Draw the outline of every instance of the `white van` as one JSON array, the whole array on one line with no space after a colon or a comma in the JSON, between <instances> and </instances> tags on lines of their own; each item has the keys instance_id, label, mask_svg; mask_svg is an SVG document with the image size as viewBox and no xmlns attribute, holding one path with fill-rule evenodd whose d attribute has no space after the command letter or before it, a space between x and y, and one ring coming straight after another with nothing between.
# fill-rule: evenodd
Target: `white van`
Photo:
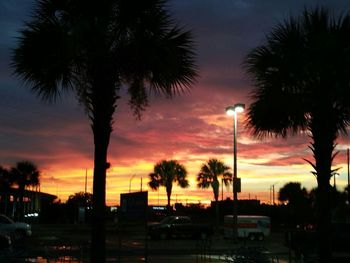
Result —
<instances>
[{"instance_id":1,"label":"white van","mask_svg":"<svg viewBox=\"0 0 350 263\"><path fill-rule=\"evenodd\" d=\"M266 237L270 235L270 217L265 216L251 215L237 215L237 232L239 238L248 238L251 240L262 240ZM224 238L233 238L233 215L225 215L224 218Z\"/></svg>"}]
</instances>

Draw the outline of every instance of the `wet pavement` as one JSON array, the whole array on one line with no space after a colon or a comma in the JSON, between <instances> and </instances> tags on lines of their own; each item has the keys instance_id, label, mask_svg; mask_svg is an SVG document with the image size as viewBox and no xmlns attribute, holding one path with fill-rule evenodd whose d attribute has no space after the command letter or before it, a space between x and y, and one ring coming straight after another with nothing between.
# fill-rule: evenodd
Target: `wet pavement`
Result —
<instances>
[{"instance_id":1,"label":"wet pavement","mask_svg":"<svg viewBox=\"0 0 350 263\"><path fill-rule=\"evenodd\" d=\"M214 235L211 240L188 240L184 239L170 240L150 240L138 232L130 234L124 233L120 234L110 231L106 241L107 253L107 262L129 263L130 262L170 263L175 262L179 263L222 262L229 262L224 260L231 253L232 249L242 246L249 246L264 247L268 244L273 249L268 252L275 253L286 254L286 249L280 246L279 237L272 237L262 242L257 241L248 243L246 242L241 242L234 244L232 240L225 239L219 234ZM34 232L33 236L20 242L15 243L12 249L2 253L0 251L0 263L15 262L63 262L79 263L88 262L90 251L88 239L90 232L86 229L74 226L33 226Z\"/></svg>"},{"instance_id":2,"label":"wet pavement","mask_svg":"<svg viewBox=\"0 0 350 263\"><path fill-rule=\"evenodd\" d=\"M107 262L126 263L139 263L143 262L152 263L191 263L224 262L233 262L232 254L234 250L243 247L260 249L264 251L272 263L278 262L283 263L289 262L289 258L293 259L293 262L300 262L293 253L289 254L289 250L284 244L284 235L282 231L273 232L270 237L263 241L250 241L242 240L236 243L228 239L224 239L222 234L217 233L209 240L154 240L146 239L141 230L121 233L112 229L108 231L106 244L107 248ZM0 263L14 262L53 263L51 262L72 263L83 263L88 262L90 251L89 241L90 233L88 226L81 226L52 225L48 226L33 226L33 236L14 245L11 250L0 252ZM337 263L350 262L350 256L348 252L343 254L337 254Z\"/></svg>"}]
</instances>

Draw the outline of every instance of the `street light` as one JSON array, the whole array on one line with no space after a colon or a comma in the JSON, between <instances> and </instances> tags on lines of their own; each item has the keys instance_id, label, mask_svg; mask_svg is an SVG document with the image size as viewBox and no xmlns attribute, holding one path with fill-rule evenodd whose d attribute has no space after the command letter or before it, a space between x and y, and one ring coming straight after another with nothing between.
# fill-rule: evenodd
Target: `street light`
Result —
<instances>
[{"instance_id":1,"label":"street light","mask_svg":"<svg viewBox=\"0 0 350 263\"><path fill-rule=\"evenodd\" d=\"M239 181L237 178L237 113L240 113L244 111L245 105L246 104L238 103L233 106L230 106L226 108L226 114L229 116L233 116L234 118L233 133L233 210L233 238L236 242L237 238L237 188L239 185Z\"/></svg>"},{"instance_id":2,"label":"street light","mask_svg":"<svg viewBox=\"0 0 350 263\"><path fill-rule=\"evenodd\" d=\"M340 176L339 175L339 173L335 173L333 174L334 182L334 189L336 189L336 177Z\"/></svg>"}]
</instances>

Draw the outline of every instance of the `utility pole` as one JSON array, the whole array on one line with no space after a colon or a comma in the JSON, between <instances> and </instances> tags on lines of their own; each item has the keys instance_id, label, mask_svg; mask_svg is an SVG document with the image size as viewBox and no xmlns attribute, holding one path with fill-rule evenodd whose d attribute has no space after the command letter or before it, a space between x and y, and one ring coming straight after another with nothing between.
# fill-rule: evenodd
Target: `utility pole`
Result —
<instances>
[{"instance_id":1,"label":"utility pole","mask_svg":"<svg viewBox=\"0 0 350 263\"><path fill-rule=\"evenodd\" d=\"M271 202L271 190L272 192L272 205L275 205L275 185L279 183L278 182L270 186L270 204Z\"/></svg>"}]
</instances>

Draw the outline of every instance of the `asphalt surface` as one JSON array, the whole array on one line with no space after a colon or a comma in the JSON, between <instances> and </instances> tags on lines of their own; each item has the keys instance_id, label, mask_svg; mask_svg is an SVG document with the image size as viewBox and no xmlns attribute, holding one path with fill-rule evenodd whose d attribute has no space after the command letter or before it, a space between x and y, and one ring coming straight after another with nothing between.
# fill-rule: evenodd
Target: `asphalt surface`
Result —
<instances>
[{"instance_id":1,"label":"asphalt surface","mask_svg":"<svg viewBox=\"0 0 350 263\"><path fill-rule=\"evenodd\" d=\"M136 263L140 262L155 263L191 263L224 262L234 262L232 256L237 249L242 248L256 249L260 251L264 251L265 255L269 257L271 263L288 263L290 257L293 261L291 262L298 262L294 253L290 253L289 249L284 244L284 235L283 231L275 231L263 241L253 241L241 240L236 243L229 239L224 239L221 232L216 233L210 240L189 240L185 239L169 240L153 240L146 238L141 229L136 227L126 228L121 231L112 227L107 230L106 250L107 258L107 262L126 263ZM90 230L88 226L76 225L33 225L33 236L24 240L14 243L10 250L0 251L0 263L15 262L35 262L39 263L58 262L82 263L88 262L90 251L89 241L90 237ZM350 253L337 253L335 263L346 263L350 262ZM308 262L315 262L311 257Z\"/></svg>"},{"instance_id":2,"label":"asphalt surface","mask_svg":"<svg viewBox=\"0 0 350 263\"><path fill-rule=\"evenodd\" d=\"M287 248L282 245L280 234L275 234L263 241L246 242L242 241L235 243L231 240L224 239L222 234L218 233L208 240L190 240L186 239L166 240L153 240L146 238L142 227L133 227L125 228L121 231L112 227L107 230L107 238L106 242L107 252L107 262L115 262L122 263L137 262L170 263L174 262L181 263L194 262L198 263L203 262L224 262L232 252L233 249L240 247L257 247L262 248L275 257L285 257L288 252ZM90 254L89 240L90 236L90 230L88 226L80 225L33 225L33 236L21 241L14 242L13 247L9 250L0 252L0 262L68 262L87 262Z\"/></svg>"}]
</instances>

